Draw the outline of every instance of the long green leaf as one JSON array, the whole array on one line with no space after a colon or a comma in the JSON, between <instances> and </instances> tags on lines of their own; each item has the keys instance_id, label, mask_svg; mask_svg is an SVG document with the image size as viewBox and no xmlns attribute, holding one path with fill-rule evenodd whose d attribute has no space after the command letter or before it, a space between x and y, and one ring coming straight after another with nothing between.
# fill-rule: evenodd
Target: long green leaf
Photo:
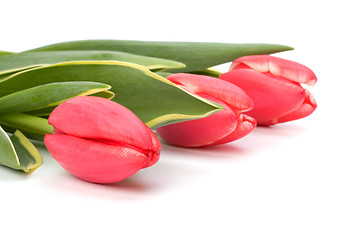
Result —
<instances>
[{"instance_id":1,"label":"long green leaf","mask_svg":"<svg viewBox=\"0 0 360 240\"><path fill-rule=\"evenodd\" d=\"M42 159L39 153L32 143L18 130L10 137L6 133L0 125L0 164L16 170L21 170L25 172L29 172L39 167L42 163Z\"/></svg>"},{"instance_id":2,"label":"long green leaf","mask_svg":"<svg viewBox=\"0 0 360 240\"><path fill-rule=\"evenodd\" d=\"M47 107L35 110L23 112L26 114L29 114L35 116L44 117L48 117L51 113L57 106L49 106L51 107ZM114 93L109 91L104 91L89 95L90 96L95 96L104 98L108 99L112 99L114 97Z\"/></svg>"},{"instance_id":3,"label":"long green leaf","mask_svg":"<svg viewBox=\"0 0 360 240\"><path fill-rule=\"evenodd\" d=\"M102 92L98 92L88 95L91 96L95 96L104 98L109 99L110 99L114 98L115 94L113 92L109 91L100 91Z\"/></svg>"},{"instance_id":4,"label":"long green leaf","mask_svg":"<svg viewBox=\"0 0 360 240\"><path fill-rule=\"evenodd\" d=\"M169 42L147 41L110 40L83 40L79 41L64 42L50 45L31 50L29 51L47 51L70 50L102 50L119 51L142 55L175 60L186 64L186 68L182 69L177 69L176 72L186 72L201 71L210 67L232 61L242 56L249 55L269 54L284 51L290 50L294 49L288 46L273 44L247 44L225 43L193 42Z\"/></svg>"},{"instance_id":5,"label":"long green leaf","mask_svg":"<svg viewBox=\"0 0 360 240\"><path fill-rule=\"evenodd\" d=\"M29 52L5 55L0 57L0 75L8 73L46 65L71 61L87 61L108 60L112 60L135 63L146 67L150 69L162 69L183 68L186 66L182 63L171 60L138 55L116 51L95 51L92 50L88 51L60 51L38 52Z\"/></svg>"},{"instance_id":6,"label":"long green leaf","mask_svg":"<svg viewBox=\"0 0 360 240\"><path fill-rule=\"evenodd\" d=\"M201 71L195 71L190 73L195 74L196 74L209 76L217 78L223 73L217 70L212 68L207 68L209 69L205 69Z\"/></svg>"},{"instance_id":7,"label":"long green leaf","mask_svg":"<svg viewBox=\"0 0 360 240\"><path fill-rule=\"evenodd\" d=\"M156 127L176 122L205 117L223 108L217 104L189 93L162 77L139 65L124 62L112 61L97 61L95 62L67 62L20 72L0 80L0 97L19 91L40 85L54 82L83 81L101 82L112 86L112 90L115 94L113 100L123 105L132 111L144 122L150 127Z\"/></svg>"},{"instance_id":8,"label":"long green leaf","mask_svg":"<svg viewBox=\"0 0 360 240\"><path fill-rule=\"evenodd\" d=\"M4 96L0 98L0 115L2 115L19 112L23 112L35 110L52 106L58 105L62 102L74 96L89 95L99 92L107 90L111 88L109 85L101 83L91 82L87 82L63 82L53 83L41 85L23 90Z\"/></svg>"},{"instance_id":9,"label":"long green leaf","mask_svg":"<svg viewBox=\"0 0 360 240\"><path fill-rule=\"evenodd\" d=\"M205 69L201 71L188 72L192 74L204 75L213 77L217 78L223 73L213 68L207 68L209 69ZM157 72L155 73L161 76L166 78L168 76L175 73L167 72Z\"/></svg>"},{"instance_id":10,"label":"long green leaf","mask_svg":"<svg viewBox=\"0 0 360 240\"><path fill-rule=\"evenodd\" d=\"M0 49L0 56L6 55L13 54L12 52L2 51Z\"/></svg>"},{"instance_id":11,"label":"long green leaf","mask_svg":"<svg viewBox=\"0 0 360 240\"><path fill-rule=\"evenodd\" d=\"M23 112L26 114L27 114L40 117L46 117L46 119L57 106L50 106L52 107L48 107L34 110L30 111Z\"/></svg>"},{"instance_id":12,"label":"long green leaf","mask_svg":"<svg viewBox=\"0 0 360 240\"><path fill-rule=\"evenodd\" d=\"M6 78L14 74L16 72L10 72L8 73L0 74L0 82L5 78ZM23 69L21 70L25 70L27 69Z\"/></svg>"}]
</instances>

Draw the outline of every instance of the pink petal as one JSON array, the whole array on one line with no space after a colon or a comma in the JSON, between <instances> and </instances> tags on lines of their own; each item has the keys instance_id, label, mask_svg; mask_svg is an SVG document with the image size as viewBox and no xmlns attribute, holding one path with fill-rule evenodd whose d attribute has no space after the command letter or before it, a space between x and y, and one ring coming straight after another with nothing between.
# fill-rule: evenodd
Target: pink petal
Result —
<instances>
[{"instance_id":1,"label":"pink petal","mask_svg":"<svg viewBox=\"0 0 360 240\"><path fill-rule=\"evenodd\" d=\"M211 144L216 141L223 138L236 129L237 125L237 117L235 113L225 103L210 96L204 94L200 94L200 96L215 102L219 103L224 106L223 110L216 113L205 118L187 121L173 124L161 127L156 129L157 134L163 139L167 142L173 145L185 147L196 147L205 146Z\"/></svg>"},{"instance_id":2,"label":"pink petal","mask_svg":"<svg viewBox=\"0 0 360 240\"><path fill-rule=\"evenodd\" d=\"M101 183L111 183L120 181L132 175L145 166L148 161L148 157L136 149L130 148L126 146L113 145L101 142L94 141L63 134L46 134L44 141L49 151L53 157L65 169L77 177L90 182Z\"/></svg>"},{"instance_id":3,"label":"pink petal","mask_svg":"<svg viewBox=\"0 0 360 240\"><path fill-rule=\"evenodd\" d=\"M316 83L317 79L313 71L307 67L299 63L292 61L267 55L255 55L251 56L246 56L239 58L232 63L230 70L249 68L259 72L265 73L268 72L272 74L295 82L302 83L310 85L314 85Z\"/></svg>"},{"instance_id":4,"label":"pink petal","mask_svg":"<svg viewBox=\"0 0 360 240\"><path fill-rule=\"evenodd\" d=\"M167 79L178 85L182 85L185 86L185 89L189 89L197 94L205 94L211 96L224 102L237 113L243 112L247 111L253 107L253 104L251 100L244 91L230 83L221 80L217 78L206 76L193 74L181 73L176 73L178 74L173 74L167 77Z\"/></svg>"},{"instance_id":5,"label":"pink petal","mask_svg":"<svg viewBox=\"0 0 360 240\"><path fill-rule=\"evenodd\" d=\"M161 145L161 144L158 138L153 131L149 131L151 136L152 142L152 150L154 151L148 151L146 154L148 158L148 160L144 166L142 167L146 168L152 166L156 163L157 163L160 157Z\"/></svg>"},{"instance_id":6,"label":"pink petal","mask_svg":"<svg viewBox=\"0 0 360 240\"><path fill-rule=\"evenodd\" d=\"M301 87L299 83L292 82L285 79L272 77L255 71L250 69L238 69L240 70L235 70L222 74L219 78L234 84L244 90L254 103L254 108L246 114L256 119L259 125L268 125L268 122L281 117L297 109L303 102L305 98L305 90Z\"/></svg>"},{"instance_id":7,"label":"pink petal","mask_svg":"<svg viewBox=\"0 0 360 240\"><path fill-rule=\"evenodd\" d=\"M233 61L231 65L229 70L244 69L252 69L256 71L264 73L265 72L269 72L269 63L268 65L270 55L250 55L252 56L247 56L241 57Z\"/></svg>"},{"instance_id":8,"label":"pink petal","mask_svg":"<svg viewBox=\"0 0 360 240\"><path fill-rule=\"evenodd\" d=\"M237 122L237 126L235 130L228 135L221 139L209 145L216 145L223 144L237 140L249 134L256 126L256 120L244 114L241 114L238 119Z\"/></svg>"},{"instance_id":9,"label":"pink petal","mask_svg":"<svg viewBox=\"0 0 360 240\"><path fill-rule=\"evenodd\" d=\"M278 119L278 123L280 123L295 120L303 118L309 115L314 112L317 107L317 104L315 99L310 92L306 89L305 90L305 99L301 106L292 112L288 113L287 115L283 116Z\"/></svg>"},{"instance_id":10,"label":"pink petal","mask_svg":"<svg viewBox=\"0 0 360 240\"><path fill-rule=\"evenodd\" d=\"M114 145L119 144L128 144L140 149L151 152L159 152L159 144L154 144L154 139L149 128L133 113L131 111L117 103L107 99L96 97L81 96L79 97L75 97L66 101L57 107L52 113L49 118L49 124L53 125L57 130L66 134L82 138L105 140L109 142L114 142Z\"/></svg>"}]
</instances>

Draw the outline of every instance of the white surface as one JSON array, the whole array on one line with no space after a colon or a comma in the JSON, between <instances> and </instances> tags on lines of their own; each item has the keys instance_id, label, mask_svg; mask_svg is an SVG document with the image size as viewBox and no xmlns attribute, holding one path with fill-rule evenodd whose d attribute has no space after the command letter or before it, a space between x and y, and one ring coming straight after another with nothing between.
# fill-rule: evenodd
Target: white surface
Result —
<instances>
[{"instance_id":1,"label":"white surface","mask_svg":"<svg viewBox=\"0 0 360 240\"><path fill-rule=\"evenodd\" d=\"M0 167L0 239L218 239L292 239L360 239L360 202L359 123L359 44L358 25L360 21L355 1L245 1L198 2L194 1L149 1L142 3L135 1L63 1L8 1L1 3L1 27L0 50L20 51L56 42L83 39L123 39L254 43L258 42L283 44L293 46L297 50L275 55L303 63L313 69L318 77L318 84L310 89L319 103L315 114L305 119L269 128L258 128L248 136L234 143L207 149L184 149L163 145L161 159L155 166L141 171L132 177L117 184L105 185L91 184L72 177L55 162L41 145L45 164L29 176Z\"/></svg>"}]
</instances>

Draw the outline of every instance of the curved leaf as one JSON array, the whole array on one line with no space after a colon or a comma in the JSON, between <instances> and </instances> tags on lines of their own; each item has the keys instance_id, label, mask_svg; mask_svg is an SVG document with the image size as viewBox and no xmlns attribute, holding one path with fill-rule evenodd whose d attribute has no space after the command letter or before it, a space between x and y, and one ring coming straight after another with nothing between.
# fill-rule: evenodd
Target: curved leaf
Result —
<instances>
[{"instance_id":1,"label":"curved leaf","mask_svg":"<svg viewBox=\"0 0 360 240\"><path fill-rule=\"evenodd\" d=\"M0 97L19 91L36 86L53 82L84 81L101 82L112 86L112 90L115 94L113 100L123 105L132 111L144 122L150 127L156 127L176 122L205 117L222 109L220 105L191 94L157 74L151 72L146 68L142 66L125 62L111 61L98 61L94 62L67 62L20 72L0 80Z\"/></svg>"},{"instance_id":2,"label":"curved leaf","mask_svg":"<svg viewBox=\"0 0 360 240\"><path fill-rule=\"evenodd\" d=\"M135 63L146 67L150 69L162 69L183 68L186 66L182 63L171 60L151 57L150 57L115 51L95 51L92 50L88 51L58 51L36 52L28 52L4 55L5 56L0 56L0 74L5 74L11 72L15 72L35 67L38 67L58 63L72 61L80 61L84 60L88 61L107 60L112 60Z\"/></svg>"},{"instance_id":3,"label":"curved leaf","mask_svg":"<svg viewBox=\"0 0 360 240\"><path fill-rule=\"evenodd\" d=\"M19 159L20 167L20 169L24 171L25 172L29 172L37 168L42 165L43 162L40 154L32 143L18 130L10 137L10 138L13 144Z\"/></svg>"},{"instance_id":4,"label":"curved leaf","mask_svg":"<svg viewBox=\"0 0 360 240\"><path fill-rule=\"evenodd\" d=\"M25 112L48 107L58 105L62 102L74 96L89 95L99 92L107 90L111 88L109 85L101 83L91 82L61 82L59 83L53 83L41 85L23 90L4 96L0 98L0 115L2 115L19 112Z\"/></svg>"},{"instance_id":5,"label":"curved leaf","mask_svg":"<svg viewBox=\"0 0 360 240\"><path fill-rule=\"evenodd\" d=\"M209 69L205 69L201 71L197 71L191 72L189 73L203 75L214 77L217 78L223 73L213 68L207 68Z\"/></svg>"},{"instance_id":6,"label":"curved leaf","mask_svg":"<svg viewBox=\"0 0 360 240\"><path fill-rule=\"evenodd\" d=\"M218 78L222 73L216 69L212 68L207 68L209 69L205 69L201 71L188 72L194 74L209 76L213 77ZM155 74L161 75L159 76L165 77L165 78L174 73L168 72L158 72Z\"/></svg>"},{"instance_id":7,"label":"curved leaf","mask_svg":"<svg viewBox=\"0 0 360 240\"><path fill-rule=\"evenodd\" d=\"M218 78L222 73L219 71L213 68L207 68L209 69L205 69L201 71L188 72L192 74L204 75L213 77ZM155 73L165 78L174 73L164 71L166 72L157 72Z\"/></svg>"},{"instance_id":8,"label":"curved leaf","mask_svg":"<svg viewBox=\"0 0 360 240\"><path fill-rule=\"evenodd\" d=\"M10 139L6 132L3 130L1 126L0 127L0 164L7 166L11 168L15 168L20 165L19 161L14 148L13 144L12 144Z\"/></svg>"},{"instance_id":9,"label":"curved leaf","mask_svg":"<svg viewBox=\"0 0 360 240\"><path fill-rule=\"evenodd\" d=\"M104 98L109 99L113 99L115 95L113 92L109 91L105 91L107 90L99 92L98 92L88 95L91 96L95 96Z\"/></svg>"},{"instance_id":10,"label":"curved leaf","mask_svg":"<svg viewBox=\"0 0 360 240\"><path fill-rule=\"evenodd\" d=\"M18 130L10 137L9 137L0 125L0 164L17 170L21 170L25 172L29 172L39 167L42 163L42 159L39 153L32 143Z\"/></svg>"},{"instance_id":11,"label":"curved leaf","mask_svg":"<svg viewBox=\"0 0 360 240\"><path fill-rule=\"evenodd\" d=\"M171 72L186 72L201 71L213 66L232 61L242 56L249 55L269 54L284 51L290 50L294 49L288 46L273 44L247 44L225 43L193 42L169 42L147 41L112 40L111 40L83 40L79 41L64 42L41 47L29 51L47 51L70 50L102 50L119 51L142 55L175 60L186 64L186 68L173 71Z\"/></svg>"},{"instance_id":12,"label":"curved leaf","mask_svg":"<svg viewBox=\"0 0 360 240\"><path fill-rule=\"evenodd\" d=\"M35 116L44 117L48 117L51 113L57 106L49 106L51 107L47 107L30 111L25 112L23 113L31 115ZM109 91L104 91L89 95L90 96L95 96L104 98L108 99L112 99L114 97L114 93Z\"/></svg>"}]
</instances>

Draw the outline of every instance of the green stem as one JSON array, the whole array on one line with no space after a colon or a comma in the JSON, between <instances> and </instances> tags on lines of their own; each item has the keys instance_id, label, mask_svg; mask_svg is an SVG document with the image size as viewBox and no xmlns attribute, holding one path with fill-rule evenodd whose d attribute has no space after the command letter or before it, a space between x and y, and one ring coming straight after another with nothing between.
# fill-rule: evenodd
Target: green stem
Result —
<instances>
[{"instance_id":1,"label":"green stem","mask_svg":"<svg viewBox=\"0 0 360 240\"><path fill-rule=\"evenodd\" d=\"M54 130L52 126L48 124L48 120L43 118L30 115L21 113L16 113L12 114L4 115L0 116L0 124L3 125L13 128L37 134L43 135L48 134L52 134Z\"/></svg>"}]
</instances>

